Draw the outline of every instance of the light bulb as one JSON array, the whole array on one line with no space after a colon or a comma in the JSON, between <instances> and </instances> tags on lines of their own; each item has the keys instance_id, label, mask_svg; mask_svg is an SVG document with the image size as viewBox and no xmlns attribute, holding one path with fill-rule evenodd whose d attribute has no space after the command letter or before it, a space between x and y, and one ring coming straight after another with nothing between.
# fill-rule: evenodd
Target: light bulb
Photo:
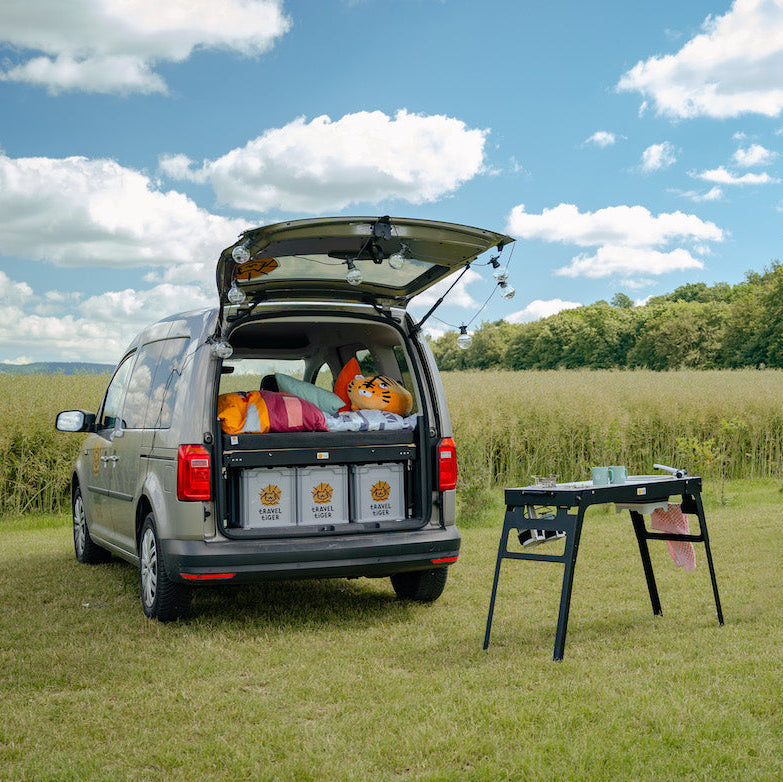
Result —
<instances>
[{"instance_id":1,"label":"light bulb","mask_svg":"<svg viewBox=\"0 0 783 782\"><path fill-rule=\"evenodd\" d=\"M353 286L359 285L362 281L362 274L355 266L354 262L350 259L346 261L348 267L348 271L346 275L346 281Z\"/></svg>"},{"instance_id":2,"label":"light bulb","mask_svg":"<svg viewBox=\"0 0 783 782\"><path fill-rule=\"evenodd\" d=\"M223 359L229 358L233 353L233 348L227 341L223 340L211 342L210 347L213 356Z\"/></svg>"},{"instance_id":3,"label":"light bulb","mask_svg":"<svg viewBox=\"0 0 783 782\"><path fill-rule=\"evenodd\" d=\"M467 326L464 325L460 327L460 335L457 339L457 343L460 348L464 350L468 349L472 344L472 338L467 332Z\"/></svg>"},{"instance_id":4,"label":"light bulb","mask_svg":"<svg viewBox=\"0 0 783 782\"><path fill-rule=\"evenodd\" d=\"M508 273L506 269L501 269L497 268L493 273L494 278L499 282L505 282L508 277Z\"/></svg>"},{"instance_id":5,"label":"light bulb","mask_svg":"<svg viewBox=\"0 0 783 782\"><path fill-rule=\"evenodd\" d=\"M230 303L235 305L240 304L245 301L246 297L245 293L237 285L236 281L233 281L231 286L227 293L227 298Z\"/></svg>"},{"instance_id":6,"label":"light bulb","mask_svg":"<svg viewBox=\"0 0 783 782\"><path fill-rule=\"evenodd\" d=\"M402 244L401 249L393 254L387 259L390 267L395 270L401 269L404 265L406 259L406 255L408 248L406 244Z\"/></svg>"},{"instance_id":7,"label":"light bulb","mask_svg":"<svg viewBox=\"0 0 783 782\"><path fill-rule=\"evenodd\" d=\"M247 247L246 243L234 247L231 254L234 261L241 264L247 262L250 258L250 253Z\"/></svg>"},{"instance_id":8,"label":"light bulb","mask_svg":"<svg viewBox=\"0 0 783 782\"><path fill-rule=\"evenodd\" d=\"M515 289L506 282L501 280L499 283L501 290L500 294L503 299L509 300L513 298L515 294Z\"/></svg>"}]
</instances>

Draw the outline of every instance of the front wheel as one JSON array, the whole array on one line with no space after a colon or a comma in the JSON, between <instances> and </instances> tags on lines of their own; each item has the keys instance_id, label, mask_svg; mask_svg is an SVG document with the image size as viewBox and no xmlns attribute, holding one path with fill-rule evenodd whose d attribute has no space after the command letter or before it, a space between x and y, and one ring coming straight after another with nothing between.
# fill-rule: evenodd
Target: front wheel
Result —
<instances>
[{"instance_id":1,"label":"front wheel","mask_svg":"<svg viewBox=\"0 0 783 782\"><path fill-rule=\"evenodd\" d=\"M149 513L145 519L141 532L139 544L141 600L145 616L164 622L173 621L183 617L189 609L191 598L191 590L186 586L170 579L166 570L156 530L153 513Z\"/></svg>"},{"instance_id":2,"label":"front wheel","mask_svg":"<svg viewBox=\"0 0 783 782\"><path fill-rule=\"evenodd\" d=\"M424 570L408 571L391 575L390 579L395 592L399 598L411 600L416 602L427 603L437 600L443 592L446 584L448 572L448 567L443 567Z\"/></svg>"}]
</instances>

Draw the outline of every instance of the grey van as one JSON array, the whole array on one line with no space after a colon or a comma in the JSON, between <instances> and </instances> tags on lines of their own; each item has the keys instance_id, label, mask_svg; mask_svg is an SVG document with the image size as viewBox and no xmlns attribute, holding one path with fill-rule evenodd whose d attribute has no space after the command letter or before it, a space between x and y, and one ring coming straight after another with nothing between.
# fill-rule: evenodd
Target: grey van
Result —
<instances>
[{"instance_id":1,"label":"grey van","mask_svg":"<svg viewBox=\"0 0 783 782\"><path fill-rule=\"evenodd\" d=\"M466 226L415 219L338 217L285 222L246 231L220 255L217 265L218 307L174 315L147 328L132 341L114 372L97 414L74 409L57 415L57 430L87 433L72 475L73 532L77 561L98 564L114 554L138 566L144 614L166 622L186 615L194 586L272 579L339 577L389 577L398 597L424 602L437 600L444 588L449 566L459 558L460 537L455 525L456 451L439 372L419 324L405 310L414 295L470 264L482 253L514 241L508 236Z\"/></svg>"}]
</instances>

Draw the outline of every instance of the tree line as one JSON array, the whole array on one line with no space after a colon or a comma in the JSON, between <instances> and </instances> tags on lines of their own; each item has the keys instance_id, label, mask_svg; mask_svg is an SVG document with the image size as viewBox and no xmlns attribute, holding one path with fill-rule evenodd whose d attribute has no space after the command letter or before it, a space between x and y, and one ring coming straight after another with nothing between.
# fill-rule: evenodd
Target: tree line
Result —
<instances>
[{"instance_id":1,"label":"tree line","mask_svg":"<svg viewBox=\"0 0 783 782\"><path fill-rule=\"evenodd\" d=\"M662 370L686 368L706 369L752 367L783 367L783 265L776 260L761 273L748 272L743 281L735 285L692 283L678 287L671 293L652 298L644 306L636 306L627 295L618 292L611 300L567 310L534 322L513 325L503 320L482 323L472 334L472 345L466 350L457 345L457 332L450 332L430 343L440 370L478 369L639 368Z\"/></svg>"}]
</instances>

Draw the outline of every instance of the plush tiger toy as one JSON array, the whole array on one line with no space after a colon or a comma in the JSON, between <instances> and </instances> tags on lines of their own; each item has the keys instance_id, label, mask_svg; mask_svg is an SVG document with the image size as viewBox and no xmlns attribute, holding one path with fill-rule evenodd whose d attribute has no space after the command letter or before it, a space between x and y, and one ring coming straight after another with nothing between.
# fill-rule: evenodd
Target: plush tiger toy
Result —
<instances>
[{"instance_id":1,"label":"plush tiger toy","mask_svg":"<svg viewBox=\"0 0 783 782\"><path fill-rule=\"evenodd\" d=\"M403 416L408 415L412 408L412 397L408 390L397 381L385 376L376 376L372 378L367 378L362 375L356 375L348 384L347 391L352 410L365 409L374 409L386 411Z\"/></svg>"}]
</instances>

